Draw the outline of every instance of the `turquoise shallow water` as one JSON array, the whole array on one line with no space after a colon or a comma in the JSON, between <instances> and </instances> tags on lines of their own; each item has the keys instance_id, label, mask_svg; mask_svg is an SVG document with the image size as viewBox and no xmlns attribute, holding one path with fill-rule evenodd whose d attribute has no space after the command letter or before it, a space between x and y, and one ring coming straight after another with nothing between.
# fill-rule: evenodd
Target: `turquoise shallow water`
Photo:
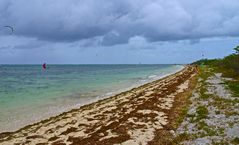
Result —
<instances>
[{"instance_id":1,"label":"turquoise shallow water","mask_svg":"<svg viewBox=\"0 0 239 145\"><path fill-rule=\"evenodd\" d=\"M11 131L28 124L68 110L75 107L78 107L83 104L91 102L103 97L126 89L136 85L142 84L160 77L175 72L183 67L179 65L48 65L48 69L46 71L42 70L41 65L1 65L0 68L0 132L7 131Z\"/></svg>"}]
</instances>

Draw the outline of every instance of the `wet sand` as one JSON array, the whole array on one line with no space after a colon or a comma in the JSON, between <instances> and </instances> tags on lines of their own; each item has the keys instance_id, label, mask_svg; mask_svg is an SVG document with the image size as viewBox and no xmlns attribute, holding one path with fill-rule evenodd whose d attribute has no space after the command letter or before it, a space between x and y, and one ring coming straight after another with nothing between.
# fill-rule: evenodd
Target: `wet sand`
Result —
<instances>
[{"instance_id":1,"label":"wet sand","mask_svg":"<svg viewBox=\"0 0 239 145\"><path fill-rule=\"evenodd\" d=\"M171 123L175 114L172 113L177 105L176 100L180 99L179 96L190 88L191 79L197 72L195 68L191 66L188 66L179 72L161 79L127 91L106 99L101 100L61 114L61 115L56 116L32 125L27 126L15 132L0 133L0 144L80 144L84 145L91 144L117 144L128 145L153 143L158 140L161 131L167 129Z\"/></svg>"}]
</instances>

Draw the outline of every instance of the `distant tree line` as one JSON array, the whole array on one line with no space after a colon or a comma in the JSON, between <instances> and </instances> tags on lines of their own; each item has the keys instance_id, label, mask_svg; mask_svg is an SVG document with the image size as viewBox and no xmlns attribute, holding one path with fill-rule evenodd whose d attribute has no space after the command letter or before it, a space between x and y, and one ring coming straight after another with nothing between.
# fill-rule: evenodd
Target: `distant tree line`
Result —
<instances>
[{"instance_id":1,"label":"distant tree line","mask_svg":"<svg viewBox=\"0 0 239 145\"><path fill-rule=\"evenodd\" d=\"M202 59L195 62L192 64L203 65L209 65L220 70L221 71L223 71L226 76L233 77L238 77L239 75L239 46L238 46L234 48L235 51L236 52L232 54L221 59Z\"/></svg>"}]
</instances>

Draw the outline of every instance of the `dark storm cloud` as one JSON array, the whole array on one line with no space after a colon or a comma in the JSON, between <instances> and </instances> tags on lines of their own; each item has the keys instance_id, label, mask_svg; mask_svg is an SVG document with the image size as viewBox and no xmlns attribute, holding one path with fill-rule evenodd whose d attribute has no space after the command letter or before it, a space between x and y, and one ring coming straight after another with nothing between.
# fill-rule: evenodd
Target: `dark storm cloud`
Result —
<instances>
[{"instance_id":1,"label":"dark storm cloud","mask_svg":"<svg viewBox=\"0 0 239 145\"><path fill-rule=\"evenodd\" d=\"M136 36L144 37L148 41L165 41L189 39L194 43L201 38L209 37L232 36L239 36L239 29L238 25L239 21L239 0L216 0L218 1L206 0L195 1L189 0L124 0L117 1L107 0L61 0L57 1L53 0L33 0L29 1L25 0L0 0L0 23L4 25L12 25L16 30L13 35L36 38L41 40L61 42L74 41L89 39L94 40L95 37L101 37L101 45L113 45L123 43L128 43L130 39ZM6 30L0 30L0 35L10 35Z\"/></svg>"}]
</instances>

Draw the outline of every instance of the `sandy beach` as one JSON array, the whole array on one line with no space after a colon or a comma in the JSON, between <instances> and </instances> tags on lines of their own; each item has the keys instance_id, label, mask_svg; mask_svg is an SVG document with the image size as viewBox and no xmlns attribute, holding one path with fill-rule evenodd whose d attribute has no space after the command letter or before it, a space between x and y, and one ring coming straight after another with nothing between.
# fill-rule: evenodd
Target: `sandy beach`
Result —
<instances>
[{"instance_id":1,"label":"sandy beach","mask_svg":"<svg viewBox=\"0 0 239 145\"><path fill-rule=\"evenodd\" d=\"M15 132L0 133L0 144L6 145L13 144L70 144L79 144L86 145L97 144L101 145L114 144L130 145L145 144L157 144L164 135L167 136L173 127L174 127L175 121L180 114L178 114L181 106L185 104L184 95L190 93L194 77L197 72L196 68L192 66L186 66L184 69L176 73L166 77L119 94L81 107L62 114L25 127Z\"/></svg>"}]
</instances>

